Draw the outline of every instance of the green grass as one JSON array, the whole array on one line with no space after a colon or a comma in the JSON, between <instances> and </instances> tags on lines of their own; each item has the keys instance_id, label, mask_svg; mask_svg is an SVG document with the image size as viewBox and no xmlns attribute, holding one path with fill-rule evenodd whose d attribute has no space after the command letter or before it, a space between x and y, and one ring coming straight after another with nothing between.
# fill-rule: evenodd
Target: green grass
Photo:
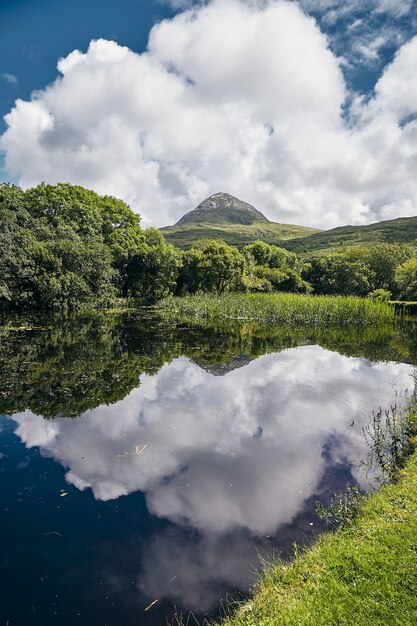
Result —
<instances>
[{"instance_id":1,"label":"green grass","mask_svg":"<svg viewBox=\"0 0 417 626\"><path fill-rule=\"evenodd\" d=\"M186 320L205 319L208 323L223 320L249 321L296 326L321 326L333 324L372 324L393 319L394 311L388 304L355 297L346 297L312 296L282 293L264 294L252 294L234 293L219 295L207 294L169 298L163 301L158 305L162 311Z\"/></svg>"},{"instance_id":2,"label":"green grass","mask_svg":"<svg viewBox=\"0 0 417 626\"><path fill-rule=\"evenodd\" d=\"M397 242L408 243L416 242L417 236L417 216L384 221L362 226L345 226L312 234L312 235L301 240L296 239L282 243L283 247L303 255L314 253L322 253L333 252L342 249L357 246L367 246L378 243L393 243Z\"/></svg>"},{"instance_id":3,"label":"green grass","mask_svg":"<svg viewBox=\"0 0 417 626\"><path fill-rule=\"evenodd\" d=\"M417 301L402 301L394 300L389 302L390 305L393 306L395 313L407 315L417 315Z\"/></svg>"},{"instance_id":4,"label":"green grass","mask_svg":"<svg viewBox=\"0 0 417 626\"><path fill-rule=\"evenodd\" d=\"M301 255L313 255L326 253L356 246L367 246L376 243L388 243L399 242L408 243L415 242L417 238L417 216L390 220L362 226L345 226L325 231L319 231L315 229L292 225L259 222L247 226L236 224L230 225L220 224L188 224L160 229L170 243L185 249L190 247L201 238L219 238L239 248L257 239L286 248Z\"/></svg>"},{"instance_id":5,"label":"green grass","mask_svg":"<svg viewBox=\"0 0 417 626\"><path fill-rule=\"evenodd\" d=\"M301 237L307 237L319 231L312 228L287 224L281 224L270 222L264 222L260 221L249 225L237 224L230 224L219 222L218 224L208 223L190 223L162 228L161 231L168 242L182 249L189 249L197 241L204 238L213 239L220 239L231 245L240 248L247 244L259 239L271 244L275 244L280 245L283 241L290 240L294 240Z\"/></svg>"},{"instance_id":6,"label":"green grass","mask_svg":"<svg viewBox=\"0 0 417 626\"><path fill-rule=\"evenodd\" d=\"M396 482L382 487L380 491L368 497L352 523L339 531L322 535L312 548L295 556L290 564L279 561L267 567L253 598L241 606L233 616L223 622L222 626L413 626L417 623L417 454L415 451L400 472ZM414 436L414 450L417 441Z\"/></svg>"}]
</instances>

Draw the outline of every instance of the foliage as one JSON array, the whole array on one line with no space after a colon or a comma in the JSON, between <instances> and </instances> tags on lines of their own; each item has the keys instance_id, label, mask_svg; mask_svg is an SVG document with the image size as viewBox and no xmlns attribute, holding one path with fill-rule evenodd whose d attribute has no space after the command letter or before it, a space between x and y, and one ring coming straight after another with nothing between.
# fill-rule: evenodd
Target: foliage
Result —
<instances>
[{"instance_id":1,"label":"foliage","mask_svg":"<svg viewBox=\"0 0 417 626\"><path fill-rule=\"evenodd\" d=\"M245 274L242 278L242 290L244 291L265 293L269 293L273 291L273 287L271 283L268 279L259 277L253 274Z\"/></svg>"},{"instance_id":2,"label":"foliage","mask_svg":"<svg viewBox=\"0 0 417 626\"><path fill-rule=\"evenodd\" d=\"M385 302L387 302L391 300L392 294L389 290L381 288L380 289L376 289L369 293L368 297L374 300Z\"/></svg>"},{"instance_id":3,"label":"foliage","mask_svg":"<svg viewBox=\"0 0 417 626\"><path fill-rule=\"evenodd\" d=\"M0 304L19 308L32 307L42 308L77 307L83 302L92 301L96 304L105 303L117 295L121 280L120 271L127 259L143 240L143 233L139 225L139 218L121 201L107 196L103 197L81 187L66 184L50 185L42 184L25 192L13 185L1 184L0 192Z\"/></svg>"},{"instance_id":4,"label":"foliage","mask_svg":"<svg viewBox=\"0 0 417 626\"><path fill-rule=\"evenodd\" d=\"M66 229L68 233L74 232L83 239L90 238L99 238L111 251L114 265L119 268L125 263L131 253L142 242L142 232L140 228L140 218L121 200L108 196L100 196L94 192L79 186L62 184L48 185L42 184L24 192L24 205L32 217L36 219L38 224L51 226L53 231Z\"/></svg>"},{"instance_id":5,"label":"foliage","mask_svg":"<svg viewBox=\"0 0 417 626\"><path fill-rule=\"evenodd\" d=\"M303 275L312 285L317 293L324 294L353 295L364 296L381 289L392 292L397 292L399 283L397 275L397 267L411 257L412 252L410 248L400 244L381 244L366 248L355 248L311 259L310 263L305 266Z\"/></svg>"},{"instance_id":6,"label":"foliage","mask_svg":"<svg viewBox=\"0 0 417 626\"><path fill-rule=\"evenodd\" d=\"M237 288L242 281L245 267L245 261L241 254L234 248L223 242L212 240L207 240L200 243L189 251L184 252L178 279L178 293L194 293L198 291L211 291L220 293Z\"/></svg>"},{"instance_id":7,"label":"foliage","mask_svg":"<svg viewBox=\"0 0 417 626\"><path fill-rule=\"evenodd\" d=\"M370 468L376 467L381 474L380 479L383 481L391 481L395 479L399 470L403 466L406 459L410 453L410 442L415 429L414 421L410 414L410 410L404 413L400 413L395 405L384 411L380 408L378 412L373 413L371 421L364 429L365 438L370 450L370 455L368 463ZM415 403L415 398L411 404Z\"/></svg>"},{"instance_id":8,"label":"foliage","mask_svg":"<svg viewBox=\"0 0 417 626\"><path fill-rule=\"evenodd\" d=\"M243 282L247 284L250 291L259 291L263 292L276 291L282 291L300 293L308 293L312 290L310 286L301 276L299 272L302 266L300 261L296 254L289 252L282 248L267 243L263 241L258 240L242 248L242 253L246 259L248 270L248 279Z\"/></svg>"},{"instance_id":9,"label":"foliage","mask_svg":"<svg viewBox=\"0 0 417 626\"><path fill-rule=\"evenodd\" d=\"M400 295L405 299L412 300L417 300L417 256L408 260L399 266L396 271L395 278Z\"/></svg>"},{"instance_id":10,"label":"foliage","mask_svg":"<svg viewBox=\"0 0 417 626\"><path fill-rule=\"evenodd\" d=\"M272 268L281 268L290 264L287 260L295 256L284 249L273 246L261 240L258 240L245 246L242 251L250 265L265 266Z\"/></svg>"},{"instance_id":11,"label":"foliage","mask_svg":"<svg viewBox=\"0 0 417 626\"><path fill-rule=\"evenodd\" d=\"M273 290L286 292L301 293L310 293L312 290L311 286L292 268L288 267L281 269L273 268L265 266L255 266L253 273L258 278L266 280L271 284Z\"/></svg>"},{"instance_id":12,"label":"foliage","mask_svg":"<svg viewBox=\"0 0 417 626\"><path fill-rule=\"evenodd\" d=\"M341 526L347 526L352 523L358 514L364 501L365 495L356 485L351 486L349 485L344 493L335 494L331 500L329 505L325 506L320 502L316 502L316 512L319 518L339 524Z\"/></svg>"},{"instance_id":13,"label":"foliage","mask_svg":"<svg viewBox=\"0 0 417 626\"><path fill-rule=\"evenodd\" d=\"M367 248L354 248L304 261L295 253L258 239L239 250L218 239L200 240L192 249L182 252L169 244L157 229L141 230L139 217L122 201L108 196L102 196L81 187L67 184L41 185L25 191L14 185L0 184L0 308L77 308L89 306L106 306L119 296L132 296L150 304L171 294L179 295L206 292L222 293L233 291L270 293L274 291L326 295L367 296L375 300L385 300L389 291L397 298L417 298L417 261L411 248L405 245L384 243ZM258 226L270 227L269 221L259 221Z\"/></svg>"},{"instance_id":14,"label":"foliage","mask_svg":"<svg viewBox=\"0 0 417 626\"><path fill-rule=\"evenodd\" d=\"M126 266L125 272L126 276L125 290L126 294L147 299L152 301L162 298L175 290L177 281L178 270L181 262L180 253L171 245L166 243L160 232L155 229L149 229L144 232L144 238L136 253L131 257Z\"/></svg>"}]
</instances>

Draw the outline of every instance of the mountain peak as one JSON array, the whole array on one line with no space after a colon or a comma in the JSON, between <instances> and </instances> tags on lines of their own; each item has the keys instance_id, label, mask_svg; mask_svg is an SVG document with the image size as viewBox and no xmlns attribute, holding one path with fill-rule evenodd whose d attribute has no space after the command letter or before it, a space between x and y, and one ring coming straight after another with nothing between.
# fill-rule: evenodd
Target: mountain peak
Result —
<instances>
[{"instance_id":1,"label":"mountain peak","mask_svg":"<svg viewBox=\"0 0 417 626\"><path fill-rule=\"evenodd\" d=\"M222 224L240 224L249 225L258 222L268 222L267 218L253 206L227 193L219 192L210 196L201 203L194 209L185 214L176 224L176 226L191 223L203 223L207 224L211 223Z\"/></svg>"}]
</instances>

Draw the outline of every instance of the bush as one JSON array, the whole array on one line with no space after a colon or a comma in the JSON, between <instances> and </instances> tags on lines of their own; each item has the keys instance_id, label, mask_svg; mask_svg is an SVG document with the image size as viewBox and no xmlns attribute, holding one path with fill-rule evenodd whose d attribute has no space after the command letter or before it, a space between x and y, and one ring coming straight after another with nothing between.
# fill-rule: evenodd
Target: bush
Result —
<instances>
[{"instance_id":1,"label":"bush","mask_svg":"<svg viewBox=\"0 0 417 626\"><path fill-rule=\"evenodd\" d=\"M369 293L368 297L373 300L385 302L389 301L392 297L392 293L388 290L381 288L380 289L376 289Z\"/></svg>"}]
</instances>

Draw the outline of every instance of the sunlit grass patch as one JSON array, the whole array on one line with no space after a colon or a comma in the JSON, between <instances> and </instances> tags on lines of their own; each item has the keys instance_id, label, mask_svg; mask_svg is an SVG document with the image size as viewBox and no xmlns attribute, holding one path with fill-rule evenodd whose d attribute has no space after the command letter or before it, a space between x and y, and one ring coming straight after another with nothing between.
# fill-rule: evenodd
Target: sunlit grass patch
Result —
<instances>
[{"instance_id":1,"label":"sunlit grass patch","mask_svg":"<svg viewBox=\"0 0 417 626\"><path fill-rule=\"evenodd\" d=\"M387 303L374 301L368 299L353 297L331 296L314 296L282 293L262 294L252 294L234 293L219 295L210 293L171 298L161 301L160 308L164 311L185 318L197 318L209 321L225 320L252 321L260 323L267 323L310 326L315 325L342 324L371 324L393 319L394 311Z\"/></svg>"}]
</instances>

